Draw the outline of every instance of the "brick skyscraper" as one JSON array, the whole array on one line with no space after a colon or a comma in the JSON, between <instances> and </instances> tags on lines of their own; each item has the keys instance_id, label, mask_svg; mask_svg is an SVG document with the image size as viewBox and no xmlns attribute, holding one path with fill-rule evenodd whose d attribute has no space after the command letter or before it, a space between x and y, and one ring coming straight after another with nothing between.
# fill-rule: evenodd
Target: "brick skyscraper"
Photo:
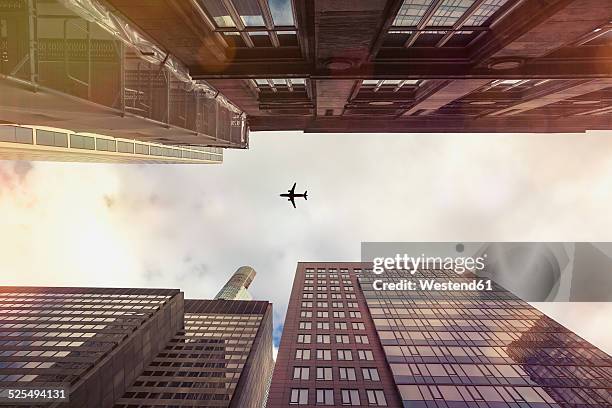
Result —
<instances>
[{"instance_id":1,"label":"brick skyscraper","mask_svg":"<svg viewBox=\"0 0 612 408\"><path fill-rule=\"evenodd\" d=\"M326 405L459 408L475 407L484 408L606 408L612 406L612 358L504 289L493 284L493 290L484 292L382 291L373 289L373 278L395 282L413 277L407 271L388 271L382 276L373 275L368 263L299 263L294 282L268 402L269 408L297 405L313 406ZM419 277L443 281L472 279L449 270L418 270Z\"/></svg>"}]
</instances>

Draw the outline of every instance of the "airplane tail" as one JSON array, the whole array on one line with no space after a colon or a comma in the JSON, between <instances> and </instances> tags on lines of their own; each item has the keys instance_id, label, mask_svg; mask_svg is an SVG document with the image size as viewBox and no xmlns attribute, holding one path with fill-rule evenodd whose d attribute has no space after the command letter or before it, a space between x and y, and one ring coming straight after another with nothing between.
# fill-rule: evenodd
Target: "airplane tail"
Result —
<instances>
[{"instance_id":1,"label":"airplane tail","mask_svg":"<svg viewBox=\"0 0 612 408\"><path fill-rule=\"evenodd\" d=\"M305 191L304 196L305 200L307 200L307 191Z\"/></svg>"}]
</instances>

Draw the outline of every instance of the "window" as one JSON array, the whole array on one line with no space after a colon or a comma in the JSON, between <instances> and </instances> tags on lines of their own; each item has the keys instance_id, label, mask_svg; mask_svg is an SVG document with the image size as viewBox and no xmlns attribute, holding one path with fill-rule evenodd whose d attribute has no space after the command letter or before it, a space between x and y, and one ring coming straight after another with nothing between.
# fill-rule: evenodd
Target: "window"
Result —
<instances>
[{"instance_id":1,"label":"window","mask_svg":"<svg viewBox=\"0 0 612 408\"><path fill-rule=\"evenodd\" d=\"M378 406L387 406L386 400L384 394L385 393L381 390L366 390L366 394L368 399L368 403L369 405Z\"/></svg>"},{"instance_id":2,"label":"window","mask_svg":"<svg viewBox=\"0 0 612 408\"><path fill-rule=\"evenodd\" d=\"M303 293L303 299L312 299L313 297L313 293Z\"/></svg>"},{"instance_id":3,"label":"window","mask_svg":"<svg viewBox=\"0 0 612 408\"><path fill-rule=\"evenodd\" d=\"M328 322L317 322L317 329L329 330L330 326L330 323Z\"/></svg>"},{"instance_id":4,"label":"window","mask_svg":"<svg viewBox=\"0 0 612 408\"><path fill-rule=\"evenodd\" d=\"M340 366L339 371L340 380L356 381L356 376L355 369L351 367L341 367Z\"/></svg>"},{"instance_id":5,"label":"window","mask_svg":"<svg viewBox=\"0 0 612 408\"><path fill-rule=\"evenodd\" d=\"M94 137L82 136L81 135L71 134L70 137L70 146L71 148L91 150L95 150L95 141Z\"/></svg>"},{"instance_id":6,"label":"window","mask_svg":"<svg viewBox=\"0 0 612 408\"><path fill-rule=\"evenodd\" d=\"M327 311L318 311L317 313L317 317L320 318L328 318L329 316L329 312Z\"/></svg>"},{"instance_id":7,"label":"window","mask_svg":"<svg viewBox=\"0 0 612 408\"><path fill-rule=\"evenodd\" d=\"M293 388L295 389L291 389L290 404L295 405L307 405L308 403L308 389L297 389Z\"/></svg>"},{"instance_id":8,"label":"window","mask_svg":"<svg viewBox=\"0 0 612 408\"><path fill-rule=\"evenodd\" d=\"M317 302L317 307L322 308L327 308L328 306L328 302Z\"/></svg>"},{"instance_id":9,"label":"window","mask_svg":"<svg viewBox=\"0 0 612 408\"><path fill-rule=\"evenodd\" d=\"M116 150L116 142L115 140L111 140L99 138L96 138L96 150L101 151L108 151L115 152Z\"/></svg>"},{"instance_id":10,"label":"window","mask_svg":"<svg viewBox=\"0 0 612 408\"><path fill-rule=\"evenodd\" d=\"M312 312L310 311L301 311L300 316L300 317L304 318L308 318L312 317Z\"/></svg>"},{"instance_id":11,"label":"window","mask_svg":"<svg viewBox=\"0 0 612 408\"><path fill-rule=\"evenodd\" d=\"M38 129L36 132L36 144L41 145L59 147L68 147L68 135L64 133L55 132L44 130Z\"/></svg>"},{"instance_id":12,"label":"window","mask_svg":"<svg viewBox=\"0 0 612 408\"><path fill-rule=\"evenodd\" d=\"M345 312L343 311L334 311L333 313L333 317L336 318L345 318Z\"/></svg>"},{"instance_id":13,"label":"window","mask_svg":"<svg viewBox=\"0 0 612 408\"><path fill-rule=\"evenodd\" d=\"M355 335L355 342L359 344L369 344L369 340L367 336L365 335Z\"/></svg>"},{"instance_id":14,"label":"window","mask_svg":"<svg viewBox=\"0 0 612 408\"><path fill-rule=\"evenodd\" d=\"M297 342L300 343L311 343L311 335L309 334L299 334L298 337Z\"/></svg>"},{"instance_id":15,"label":"window","mask_svg":"<svg viewBox=\"0 0 612 408\"><path fill-rule=\"evenodd\" d=\"M318 334L316 338L317 339L317 343L321 343L328 344L330 343L330 335L326 334Z\"/></svg>"},{"instance_id":16,"label":"window","mask_svg":"<svg viewBox=\"0 0 612 408\"><path fill-rule=\"evenodd\" d=\"M343 308L344 306L343 302L332 302L332 307L337 308Z\"/></svg>"},{"instance_id":17,"label":"window","mask_svg":"<svg viewBox=\"0 0 612 408\"><path fill-rule=\"evenodd\" d=\"M33 130L29 128L24 128L13 126L0 126L0 142L9 142L29 144L33 144Z\"/></svg>"},{"instance_id":18,"label":"window","mask_svg":"<svg viewBox=\"0 0 612 408\"><path fill-rule=\"evenodd\" d=\"M371 350L358 350L358 356L359 360L363 360L372 361L373 359L373 354Z\"/></svg>"},{"instance_id":19,"label":"window","mask_svg":"<svg viewBox=\"0 0 612 408\"><path fill-rule=\"evenodd\" d=\"M318 349L316 352L317 360L331 360L331 350L327 349Z\"/></svg>"},{"instance_id":20,"label":"window","mask_svg":"<svg viewBox=\"0 0 612 408\"><path fill-rule=\"evenodd\" d=\"M338 360L343 361L349 361L353 360L351 350L337 350L337 356Z\"/></svg>"},{"instance_id":21,"label":"window","mask_svg":"<svg viewBox=\"0 0 612 408\"><path fill-rule=\"evenodd\" d=\"M353 322L352 324L352 328L355 330L365 330L365 326L364 323L358 322Z\"/></svg>"},{"instance_id":22,"label":"window","mask_svg":"<svg viewBox=\"0 0 612 408\"><path fill-rule=\"evenodd\" d=\"M134 153L134 143L127 142L121 141L117 141L117 151L123 153ZM71 141L71 148L72 146L72 139Z\"/></svg>"},{"instance_id":23,"label":"window","mask_svg":"<svg viewBox=\"0 0 612 408\"><path fill-rule=\"evenodd\" d=\"M330 367L317 367L316 370L316 379L319 380L332 380L332 368Z\"/></svg>"},{"instance_id":24,"label":"window","mask_svg":"<svg viewBox=\"0 0 612 408\"><path fill-rule=\"evenodd\" d=\"M358 306L359 305L355 302L348 302L347 305L347 307L352 308L357 308Z\"/></svg>"},{"instance_id":25,"label":"window","mask_svg":"<svg viewBox=\"0 0 612 408\"><path fill-rule=\"evenodd\" d=\"M348 299L356 299L356 295L354 294L347 294L344 296Z\"/></svg>"},{"instance_id":26,"label":"window","mask_svg":"<svg viewBox=\"0 0 612 408\"><path fill-rule=\"evenodd\" d=\"M328 298L328 294L326 293L318 293L317 295L317 299L326 299Z\"/></svg>"},{"instance_id":27,"label":"window","mask_svg":"<svg viewBox=\"0 0 612 408\"><path fill-rule=\"evenodd\" d=\"M345 405L360 405L360 401L359 394L358 390L354 389L343 389L341 390L342 400L342 404Z\"/></svg>"},{"instance_id":28,"label":"window","mask_svg":"<svg viewBox=\"0 0 612 408\"><path fill-rule=\"evenodd\" d=\"M357 311L350 311L349 313L349 317L354 318L360 318L362 317L361 312Z\"/></svg>"},{"instance_id":29,"label":"window","mask_svg":"<svg viewBox=\"0 0 612 408\"><path fill-rule=\"evenodd\" d=\"M347 335L335 335L336 343L339 343L346 344L350 343L349 336Z\"/></svg>"},{"instance_id":30,"label":"window","mask_svg":"<svg viewBox=\"0 0 612 408\"><path fill-rule=\"evenodd\" d=\"M316 392L317 397L316 398L316 404L321 405L334 405L333 389L317 389Z\"/></svg>"},{"instance_id":31,"label":"window","mask_svg":"<svg viewBox=\"0 0 612 408\"><path fill-rule=\"evenodd\" d=\"M293 378L293 379L308 380L309 378L309 368L307 367L294 367Z\"/></svg>"},{"instance_id":32,"label":"window","mask_svg":"<svg viewBox=\"0 0 612 408\"><path fill-rule=\"evenodd\" d=\"M310 350L308 349L297 349L296 352L295 358L299 360L309 360L310 358Z\"/></svg>"},{"instance_id":33,"label":"window","mask_svg":"<svg viewBox=\"0 0 612 408\"><path fill-rule=\"evenodd\" d=\"M364 380L379 381L380 379L378 372L376 368L362 368L362 373Z\"/></svg>"},{"instance_id":34,"label":"window","mask_svg":"<svg viewBox=\"0 0 612 408\"><path fill-rule=\"evenodd\" d=\"M347 328L347 323L345 322L335 322L334 324L334 328L338 330L346 330Z\"/></svg>"},{"instance_id":35,"label":"window","mask_svg":"<svg viewBox=\"0 0 612 408\"><path fill-rule=\"evenodd\" d=\"M312 323L310 322L300 322L299 325L299 329L311 329L312 325Z\"/></svg>"},{"instance_id":36,"label":"window","mask_svg":"<svg viewBox=\"0 0 612 408\"><path fill-rule=\"evenodd\" d=\"M307 308L312 308L313 302L308 301L304 301L301 303L302 307Z\"/></svg>"}]
</instances>

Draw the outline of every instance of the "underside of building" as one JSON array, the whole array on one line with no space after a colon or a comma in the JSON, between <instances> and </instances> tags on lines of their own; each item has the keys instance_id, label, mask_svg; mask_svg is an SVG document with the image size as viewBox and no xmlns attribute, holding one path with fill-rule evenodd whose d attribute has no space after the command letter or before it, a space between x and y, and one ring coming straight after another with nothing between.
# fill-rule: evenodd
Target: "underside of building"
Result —
<instances>
[{"instance_id":1,"label":"underside of building","mask_svg":"<svg viewBox=\"0 0 612 408\"><path fill-rule=\"evenodd\" d=\"M0 120L14 121L31 115L41 125L55 116L63 128L107 134L129 131L132 137L156 142L244 148L248 146L248 131L301 130L308 132L575 132L612 129L612 10L609 0L153 0L97 0L81 1L1 0L3 24L2 90L3 95ZM74 97L64 102L70 112L79 112L83 120L47 111L49 101L57 90ZM23 97L37 110L16 112ZM20 13L23 24L13 26L6 16ZM81 17L68 19L57 10L58 6ZM22 81L37 85L38 93L13 79L21 77ZM108 126L107 114L114 114L114 126ZM129 27L122 34L116 27ZM22 39L16 46L15 35Z\"/></svg>"}]
</instances>

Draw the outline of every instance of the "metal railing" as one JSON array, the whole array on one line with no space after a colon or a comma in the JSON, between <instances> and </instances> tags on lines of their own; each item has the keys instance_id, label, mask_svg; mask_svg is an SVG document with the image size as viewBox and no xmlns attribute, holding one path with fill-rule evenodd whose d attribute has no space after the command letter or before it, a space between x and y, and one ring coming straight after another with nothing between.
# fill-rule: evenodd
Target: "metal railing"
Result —
<instances>
[{"instance_id":1,"label":"metal railing","mask_svg":"<svg viewBox=\"0 0 612 408\"><path fill-rule=\"evenodd\" d=\"M0 81L15 79L29 84L33 90L45 88L116 110L119 115L142 118L168 128L184 129L205 136L211 146L242 148L248 147L248 132L245 115L210 88L187 81L164 62L160 64L152 63L146 52L138 49L109 32L103 25L88 21L62 5L60 1L14 0L2 0L0 4L0 19L3 25L0 35Z\"/></svg>"}]
</instances>

